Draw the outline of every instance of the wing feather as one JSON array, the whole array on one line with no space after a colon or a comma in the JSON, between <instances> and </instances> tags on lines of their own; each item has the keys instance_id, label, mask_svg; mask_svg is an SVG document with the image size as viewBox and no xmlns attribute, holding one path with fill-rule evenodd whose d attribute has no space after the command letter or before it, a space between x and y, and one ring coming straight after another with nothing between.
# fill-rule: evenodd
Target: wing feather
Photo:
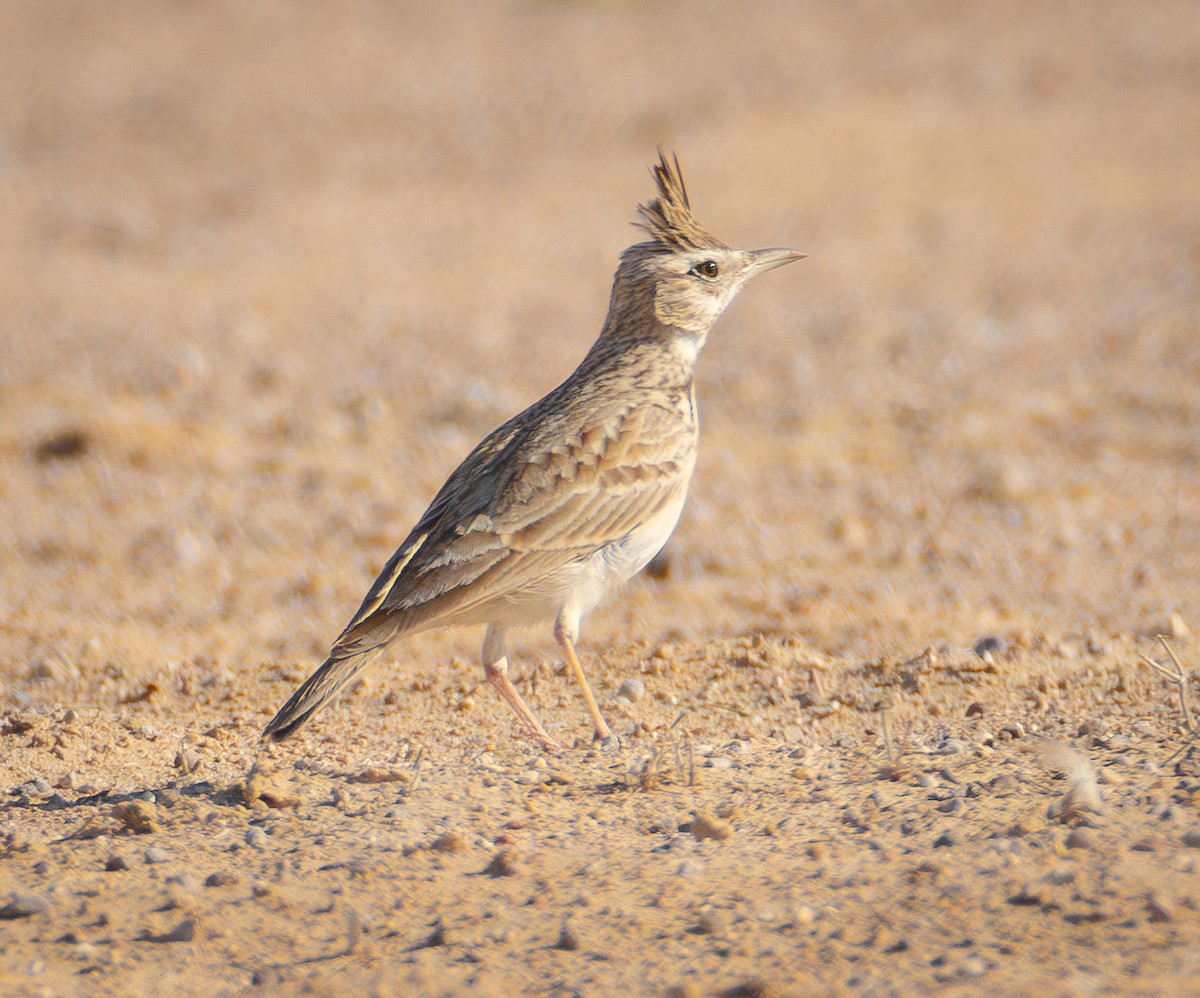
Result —
<instances>
[{"instance_id":1,"label":"wing feather","mask_svg":"<svg viewBox=\"0 0 1200 998\"><path fill-rule=\"evenodd\" d=\"M357 613L334 645L335 652L362 651L385 643L400 634L464 615L485 603L528 591L560 569L620 540L687 488L694 452L694 437L660 421L678 419L680 410L618 407L574 433L529 411L494 432L453 473L412 532L382 570ZM533 408L557 409L553 394Z\"/></svg>"}]
</instances>

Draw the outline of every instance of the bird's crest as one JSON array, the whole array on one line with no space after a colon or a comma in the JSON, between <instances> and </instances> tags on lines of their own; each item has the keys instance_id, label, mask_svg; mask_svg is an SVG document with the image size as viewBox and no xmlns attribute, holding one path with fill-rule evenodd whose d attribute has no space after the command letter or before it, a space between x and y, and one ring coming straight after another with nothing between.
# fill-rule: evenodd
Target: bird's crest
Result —
<instances>
[{"instance_id":1,"label":"bird's crest","mask_svg":"<svg viewBox=\"0 0 1200 998\"><path fill-rule=\"evenodd\" d=\"M691 212L689 200L677 157L673 154L670 161L660 147L658 163L651 167L659 195L647 204L637 206L642 220L634 224L646 231L662 249L671 250L726 249L726 245L713 236L696 221Z\"/></svg>"}]
</instances>

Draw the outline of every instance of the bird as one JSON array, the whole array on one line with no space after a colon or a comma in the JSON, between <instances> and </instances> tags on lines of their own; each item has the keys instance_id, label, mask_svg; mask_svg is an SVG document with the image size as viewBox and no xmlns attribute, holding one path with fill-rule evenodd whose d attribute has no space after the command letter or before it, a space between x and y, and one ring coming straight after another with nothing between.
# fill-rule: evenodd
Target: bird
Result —
<instances>
[{"instance_id":1,"label":"bird","mask_svg":"<svg viewBox=\"0 0 1200 998\"><path fill-rule=\"evenodd\" d=\"M600 711L576 653L582 619L609 590L630 580L663 549L682 515L697 456L699 425L694 385L695 364L713 326L749 279L807 256L787 247L739 251L728 246L695 221L678 158L661 150L651 169L657 196L638 207L638 226L646 237L621 253L602 330L577 368L557 388L485 437L448 478L421 518L383 568L321 666L295 692L262 733L276 742L291 736L394 640L436 627L486 625L480 658L487 679L548 754L560 749L509 679L505 640L510 628L552 623L555 641L579 686L593 725L593 742L619 743Z\"/></svg>"}]
</instances>

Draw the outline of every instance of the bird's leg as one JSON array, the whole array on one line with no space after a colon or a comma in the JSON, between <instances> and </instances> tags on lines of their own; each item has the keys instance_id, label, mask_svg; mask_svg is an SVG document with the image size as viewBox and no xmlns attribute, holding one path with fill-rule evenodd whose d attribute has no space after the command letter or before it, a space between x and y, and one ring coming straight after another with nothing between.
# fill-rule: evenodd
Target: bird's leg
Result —
<instances>
[{"instance_id":1,"label":"bird's leg","mask_svg":"<svg viewBox=\"0 0 1200 998\"><path fill-rule=\"evenodd\" d=\"M593 741L610 743L613 739L613 733L601 714L586 677L575 653L574 644L578 637L578 620L574 619L565 612L557 619L554 632L556 640L581 688L588 709L594 723Z\"/></svg>"},{"instance_id":2,"label":"bird's leg","mask_svg":"<svg viewBox=\"0 0 1200 998\"><path fill-rule=\"evenodd\" d=\"M484 642L481 657L487 679L539 741L547 752L558 753L558 746L523 700L507 675L508 662L504 650L504 631L489 624Z\"/></svg>"}]
</instances>

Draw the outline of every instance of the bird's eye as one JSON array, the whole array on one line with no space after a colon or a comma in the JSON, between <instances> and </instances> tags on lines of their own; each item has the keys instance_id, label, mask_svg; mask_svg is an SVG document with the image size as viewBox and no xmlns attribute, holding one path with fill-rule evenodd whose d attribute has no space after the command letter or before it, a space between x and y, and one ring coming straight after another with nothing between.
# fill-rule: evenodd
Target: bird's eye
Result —
<instances>
[{"instance_id":1,"label":"bird's eye","mask_svg":"<svg viewBox=\"0 0 1200 998\"><path fill-rule=\"evenodd\" d=\"M719 272L718 264L712 260L705 260L694 267L692 272L699 276L710 279L717 277Z\"/></svg>"}]
</instances>

